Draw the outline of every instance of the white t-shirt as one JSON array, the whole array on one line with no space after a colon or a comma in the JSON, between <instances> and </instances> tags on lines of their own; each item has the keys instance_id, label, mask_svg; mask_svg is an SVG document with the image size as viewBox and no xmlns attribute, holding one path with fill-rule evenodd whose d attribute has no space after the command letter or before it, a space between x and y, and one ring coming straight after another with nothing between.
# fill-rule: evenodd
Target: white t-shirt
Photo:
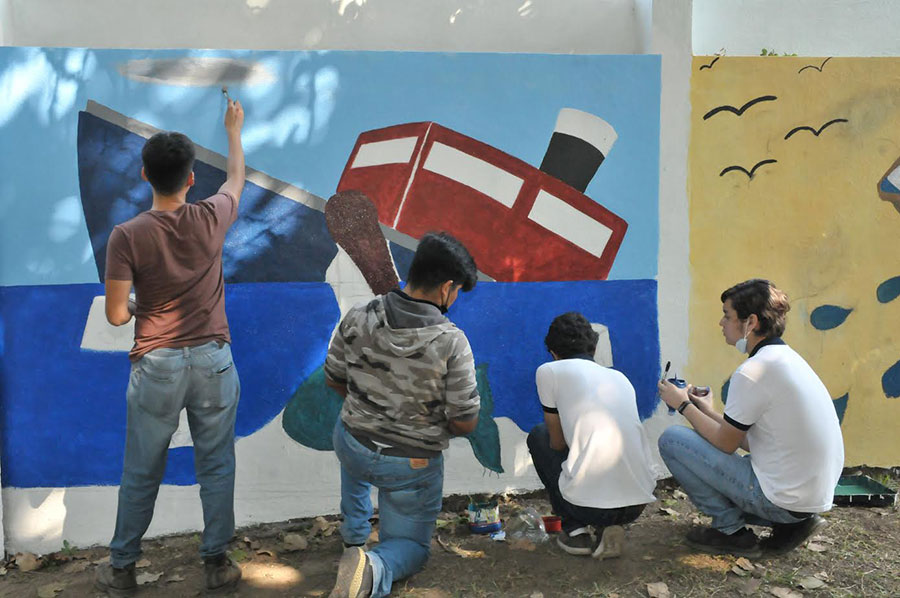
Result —
<instances>
[{"instance_id":1,"label":"white t-shirt","mask_svg":"<svg viewBox=\"0 0 900 598\"><path fill-rule=\"evenodd\" d=\"M650 471L649 445L638 415L634 388L623 374L586 359L574 358L545 363L536 370L536 381L540 400L546 412L558 411L564 437L569 448L567 460L563 464L559 479L560 492L567 501L580 506L607 509L654 502L655 481Z\"/></svg>"},{"instance_id":2,"label":"white t-shirt","mask_svg":"<svg viewBox=\"0 0 900 598\"><path fill-rule=\"evenodd\" d=\"M829 393L823 383L803 358L779 339L775 344L766 344L740 366L731 377L724 414L726 421L746 431L752 466L765 496L777 506L793 511L815 513L829 510L832 505L834 491L842 471L844 459L843 441L839 422Z\"/></svg>"}]
</instances>

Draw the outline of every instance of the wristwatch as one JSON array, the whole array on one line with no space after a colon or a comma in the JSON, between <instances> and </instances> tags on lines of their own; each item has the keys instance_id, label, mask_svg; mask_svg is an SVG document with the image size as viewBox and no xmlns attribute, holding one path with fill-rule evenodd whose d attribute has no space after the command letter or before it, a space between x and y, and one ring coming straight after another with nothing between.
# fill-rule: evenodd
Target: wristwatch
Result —
<instances>
[{"instance_id":1,"label":"wristwatch","mask_svg":"<svg viewBox=\"0 0 900 598\"><path fill-rule=\"evenodd\" d=\"M683 414L683 412L686 408L689 405L693 403L688 399L686 399L681 403L677 409L678 414Z\"/></svg>"}]
</instances>

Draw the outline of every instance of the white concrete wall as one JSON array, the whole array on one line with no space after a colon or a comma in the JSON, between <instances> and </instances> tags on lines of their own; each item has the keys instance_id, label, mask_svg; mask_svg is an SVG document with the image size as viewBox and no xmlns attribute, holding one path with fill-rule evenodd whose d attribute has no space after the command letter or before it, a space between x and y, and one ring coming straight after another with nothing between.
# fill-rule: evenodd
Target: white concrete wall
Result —
<instances>
[{"instance_id":1,"label":"white concrete wall","mask_svg":"<svg viewBox=\"0 0 900 598\"><path fill-rule=\"evenodd\" d=\"M640 53L633 0L167 0L5 0L12 8L12 20L4 25L6 45L151 48L318 49L583 53Z\"/></svg>"},{"instance_id":2,"label":"white concrete wall","mask_svg":"<svg viewBox=\"0 0 900 598\"><path fill-rule=\"evenodd\" d=\"M660 326L662 355L681 360L687 349L687 305L686 185L691 23L691 0L407 0L82 0L0 0L0 43L6 45L170 48L174 47L521 52L550 53L662 53L662 83L660 213L662 220L660 245ZM334 455L302 448L284 434L279 417L255 434L238 441L236 512L238 525L335 512L339 498L338 469ZM3 519L8 550L58 551L64 539L78 546L106 543L113 532L117 487L3 489ZM447 453L445 493L494 492L540 487L524 444L524 433L503 417L498 421L503 449L504 476L486 475L465 440L455 439ZM202 521L196 487L163 486L149 536L198 529ZM653 442L663 427L676 420L663 410L647 423Z\"/></svg>"},{"instance_id":3,"label":"white concrete wall","mask_svg":"<svg viewBox=\"0 0 900 598\"><path fill-rule=\"evenodd\" d=\"M759 55L762 48L803 56L900 56L900 37L896 26L900 23L900 3L892 0L694 0L693 21L693 54L698 55L711 55L724 48L729 56Z\"/></svg>"}]
</instances>

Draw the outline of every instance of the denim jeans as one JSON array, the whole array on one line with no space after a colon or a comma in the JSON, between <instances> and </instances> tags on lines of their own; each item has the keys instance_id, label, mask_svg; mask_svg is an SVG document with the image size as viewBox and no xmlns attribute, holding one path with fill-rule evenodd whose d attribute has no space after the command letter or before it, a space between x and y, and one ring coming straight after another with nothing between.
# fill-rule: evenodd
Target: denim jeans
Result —
<instances>
[{"instance_id":1,"label":"denim jeans","mask_svg":"<svg viewBox=\"0 0 900 598\"><path fill-rule=\"evenodd\" d=\"M240 383L229 345L214 341L199 346L180 348L164 348L153 350L132 365L127 394L127 425L123 473L118 496L118 508L115 532L110 546L112 566L122 567L136 561L141 553L141 540L152 519L156 497L165 469L170 439L177 428L181 410L186 409L194 447L194 459L204 518L204 529L200 550L203 558L223 553L234 533L234 511L233 504L235 465L234 446L234 425L240 390Z\"/></svg>"},{"instance_id":2,"label":"denim jeans","mask_svg":"<svg viewBox=\"0 0 900 598\"><path fill-rule=\"evenodd\" d=\"M392 583L419 571L429 558L431 539L442 503L443 473L443 455L422 461L402 457L386 456L367 448L351 436L339 418L333 433L334 448L341 464L341 512L343 516L341 531L344 542L349 545L362 545L367 541L371 528L369 520L374 512L369 493L372 486L377 487L380 524L378 545L367 553L373 570L373 598L390 595ZM414 468L421 461L424 467Z\"/></svg>"},{"instance_id":3,"label":"denim jeans","mask_svg":"<svg viewBox=\"0 0 900 598\"><path fill-rule=\"evenodd\" d=\"M726 534L731 534L741 529L746 524L768 526L803 521L789 511L774 504L764 495L751 464L751 456L725 453L712 445L691 428L675 425L665 430L658 442L660 453L669 470L699 510L712 517L712 527Z\"/></svg>"},{"instance_id":4,"label":"denim jeans","mask_svg":"<svg viewBox=\"0 0 900 598\"><path fill-rule=\"evenodd\" d=\"M629 523L637 519L644 509L646 505L629 505L618 508L604 509L575 505L564 499L559 488L559 479L563 463L567 458L569 450L559 451L551 448L549 434L546 425L542 423L533 428L527 438L527 444L536 470L547 491L549 500L554 512L561 517L562 529L568 533L587 525L593 525L599 533L604 527Z\"/></svg>"}]
</instances>

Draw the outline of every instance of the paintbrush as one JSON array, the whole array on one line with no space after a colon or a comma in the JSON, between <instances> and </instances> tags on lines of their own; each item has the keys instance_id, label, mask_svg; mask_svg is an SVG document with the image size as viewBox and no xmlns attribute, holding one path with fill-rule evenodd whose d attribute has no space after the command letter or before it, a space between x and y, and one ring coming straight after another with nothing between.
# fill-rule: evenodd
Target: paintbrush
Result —
<instances>
[{"instance_id":1,"label":"paintbrush","mask_svg":"<svg viewBox=\"0 0 900 598\"><path fill-rule=\"evenodd\" d=\"M228 91L227 86L222 86L221 90L227 100L231 103L232 99L228 93Z\"/></svg>"},{"instance_id":2,"label":"paintbrush","mask_svg":"<svg viewBox=\"0 0 900 598\"><path fill-rule=\"evenodd\" d=\"M665 380L671 365L671 361L667 361L662 377Z\"/></svg>"}]
</instances>

